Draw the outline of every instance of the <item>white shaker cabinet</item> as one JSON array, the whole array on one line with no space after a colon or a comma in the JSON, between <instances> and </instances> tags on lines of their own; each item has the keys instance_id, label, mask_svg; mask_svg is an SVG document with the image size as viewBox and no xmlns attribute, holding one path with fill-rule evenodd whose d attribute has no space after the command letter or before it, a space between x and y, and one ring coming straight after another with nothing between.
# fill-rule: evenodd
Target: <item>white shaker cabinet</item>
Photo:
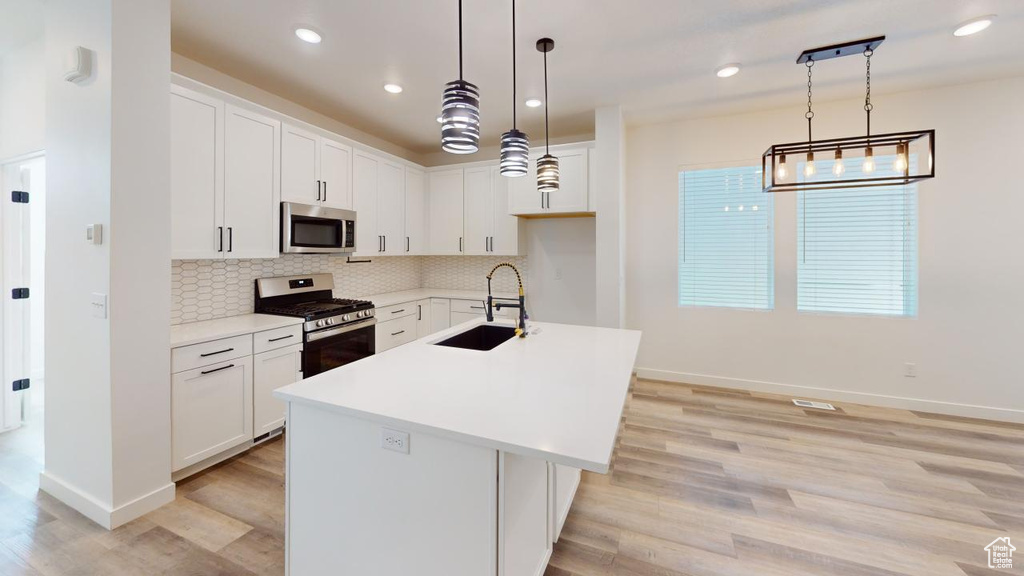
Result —
<instances>
[{"instance_id":1,"label":"white shaker cabinet","mask_svg":"<svg viewBox=\"0 0 1024 576\"><path fill-rule=\"evenodd\" d=\"M427 195L426 172L411 168L405 168L405 241L406 255L428 255L428 240L427 236L428 226Z\"/></svg>"},{"instance_id":2,"label":"white shaker cabinet","mask_svg":"<svg viewBox=\"0 0 1024 576\"><path fill-rule=\"evenodd\" d=\"M354 209L357 213L356 242L356 256L394 255L404 254L406 249L405 228L405 176L403 167L379 157L362 152L355 152L353 166L353 199Z\"/></svg>"},{"instance_id":3,"label":"white shaker cabinet","mask_svg":"<svg viewBox=\"0 0 1024 576\"><path fill-rule=\"evenodd\" d=\"M176 471L200 462L236 446L251 441L253 437L252 389L253 363L251 355L174 374L172 378L171 397L172 432L172 470Z\"/></svg>"},{"instance_id":4,"label":"white shaker cabinet","mask_svg":"<svg viewBox=\"0 0 1024 576\"><path fill-rule=\"evenodd\" d=\"M379 161L376 157L356 151L353 161L353 208L357 213L356 236L356 254L362 256L379 255L383 248L383 243L377 228L378 173Z\"/></svg>"},{"instance_id":5,"label":"white shaker cabinet","mask_svg":"<svg viewBox=\"0 0 1024 576\"><path fill-rule=\"evenodd\" d=\"M430 324L431 322L430 332L433 333L449 328L451 325L450 313L451 309L451 300L444 298L430 298Z\"/></svg>"},{"instance_id":6,"label":"white shaker cabinet","mask_svg":"<svg viewBox=\"0 0 1024 576\"><path fill-rule=\"evenodd\" d=\"M283 201L345 209L352 209L352 147L290 124L284 124L282 128L281 155L281 195Z\"/></svg>"},{"instance_id":7,"label":"white shaker cabinet","mask_svg":"<svg viewBox=\"0 0 1024 576\"><path fill-rule=\"evenodd\" d=\"M432 320L431 299L424 299L416 302L417 314L416 337L421 338L432 333Z\"/></svg>"},{"instance_id":8,"label":"white shaker cabinet","mask_svg":"<svg viewBox=\"0 0 1024 576\"><path fill-rule=\"evenodd\" d=\"M223 255L228 258L274 258L279 255L280 191L280 135L281 123L273 118L228 104L225 110L225 124L224 245Z\"/></svg>"},{"instance_id":9,"label":"white shaker cabinet","mask_svg":"<svg viewBox=\"0 0 1024 576\"><path fill-rule=\"evenodd\" d=\"M377 232L382 238L382 255L404 255L407 250L407 243L405 229L406 206L405 195L405 177L404 168L400 165L386 161L380 161L378 165L379 174L378 181L377 216Z\"/></svg>"},{"instance_id":10,"label":"white shaker cabinet","mask_svg":"<svg viewBox=\"0 0 1024 576\"><path fill-rule=\"evenodd\" d=\"M223 152L224 104L221 100L178 86L172 86L170 97L170 134L172 253L172 259L222 259L220 228L223 222L224 164Z\"/></svg>"},{"instance_id":11,"label":"white shaker cabinet","mask_svg":"<svg viewBox=\"0 0 1024 576\"><path fill-rule=\"evenodd\" d=\"M551 215L595 212L596 207L590 205L589 183L589 166L590 150L586 148L569 148L553 150L551 154L559 159L559 191L541 194L537 189L536 159L545 153L543 148L530 150L530 160L527 176L512 179L509 183L509 192L508 213L518 215Z\"/></svg>"},{"instance_id":12,"label":"white shaker cabinet","mask_svg":"<svg viewBox=\"0 0 1024 576\"><path fill-rule=\"evenodd\" d=\"M429 249L431 255L459 255L464 253L463 222L463 169L450 169L440 171L430 172L428 179Z\"/></svg>"},{"instance_id":13,"label":"white shaker cabinet","mask_svg":"<svg viewBox=\"0 0 1024 576\"><path fill-rule=\"evenodd\" d=\"M519 218L508 213L508 195L510 178L501 175L497 166L466 169L464 173L464 253L471 255L518 255L526 252L521 243L526 238L520 234L523 223Z\"/></svg>"},{"instance_id":14,"label":"white shaker cabinet","mask_svg":"<svg viewBox=\"0 0 1024 576\"><path fill-rule=\"evenodd\" d=\"M302 344L294 344L286 347L253 355L253 438L272 432L284 425L286 408L285 403L273 397L273 391L281 387L289 385L302 379L301 359L302 355Z\"/></svg>"}]
</instances>

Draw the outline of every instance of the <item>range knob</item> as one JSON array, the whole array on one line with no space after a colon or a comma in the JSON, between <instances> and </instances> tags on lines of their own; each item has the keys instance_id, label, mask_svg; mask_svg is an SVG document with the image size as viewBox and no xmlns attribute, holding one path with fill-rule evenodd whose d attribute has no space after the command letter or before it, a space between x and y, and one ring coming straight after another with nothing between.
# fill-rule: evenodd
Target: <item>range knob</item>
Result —
<instances>
[{"instance_id":1,"label":"range knob","mask_svg":"<svg viewBox=\"0 0 1024 576\"><path fill-rule=\"evenodd\" d=\"M346 321L346 322L350 320L350 314L346 314L341 317L342 321Z\"/></svg>"},{"instance_id":2,"label":"range knob","mask_svg":"<svg viewBox=\"0 0 1024 576\"><path fill-rule=\"evenodd\" d=\"M334 325L335 322L333 318L329 319L327 319L327 324L330 325Z\"/></svg>"},{"instance_id":3,"label":"range knob","mask_svg":"<svg viewBox=\"0 0 1024 576\"><path fill-rule=\"evenodd\" d=\"M371 309L366 311L366 315L367 317L374 316L375 313L373 309Z\"/></svg>"},{"instance_id":4,"label":"range knob","mask_svg":"<svg viewBox=\"0 0 1024 576\"><path fill-rule=\"evenodd\" d=\"M317 320L315 324L318 327L322 327L325 325L324 320Z\"/></svg>"}]
</instances>

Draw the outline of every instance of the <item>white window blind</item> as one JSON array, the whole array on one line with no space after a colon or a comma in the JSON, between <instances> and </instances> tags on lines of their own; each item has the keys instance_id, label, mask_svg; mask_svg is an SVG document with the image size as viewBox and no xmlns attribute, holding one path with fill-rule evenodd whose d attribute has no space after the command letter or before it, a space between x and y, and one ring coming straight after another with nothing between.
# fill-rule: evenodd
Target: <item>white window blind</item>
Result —
<instances>
[{"instance_id":1,"label":"white window blind","mask_svg":"<svg viewBox=\"0 0 1024 576\"><path fill-rule=\"evenodd\" d=\"M773 195L761 193L761 167L728 168L685 171L679 173L678 186L679 201L678 302L680 306L702 306L759 309L772 309L774 304L773 248Z\"/></svg>"},{"instance_id":2,"label":"white window blind","mask_svg":"<svg viewBox=\"0 0 1024 576\"><path fill-rule=\"evenodd\" d=\"M917 202L916 184L828 191L804 191L798 193L798 309L804 311L899 316L915 316L917 312ZM819 161L818 174L831 174L833 161ZM891 167L893 157L878 157L877 163L879 170ZM846 177L857 174L860 162L847 162Z\"/></svg>"}]
</instances>

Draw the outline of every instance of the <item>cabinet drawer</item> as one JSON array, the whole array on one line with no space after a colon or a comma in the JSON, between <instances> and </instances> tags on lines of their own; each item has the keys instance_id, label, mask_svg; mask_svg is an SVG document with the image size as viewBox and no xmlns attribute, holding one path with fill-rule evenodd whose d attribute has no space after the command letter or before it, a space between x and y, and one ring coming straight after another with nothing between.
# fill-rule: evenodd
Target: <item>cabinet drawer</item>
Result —
<instances>
[{"instance_id":1,"label":"cabinet drawer","mask_svg":"<svg viewBox=\"0 0 1024 576\"><path fill-rule=\"evenodd\" d=\"M418 314L417 303L416 301L405 303L375 308L375 315L379 322L383 322Z\"/></svg>"},{"instance_id":2,"label":"cabinet drawer","mask_svg":"<svg viewBox=\"0 0 1024 576\"><path fill-rule=\"evenodd\" d=\"M415 315L409 315L396 319L378 323L375 328L376 334L376 352L379 353L389 349L416 340L417 319ZM409 307L415 312L415 305Z\"/></svg>"},{"instance_id":3,"label":"cabinet drawer","mask_svg":"<svg viewBox=\"0 0 1024 576\"><path fill-rule=\"evenodd\" d=\"M253 347L253 338L251 333L239 336L211 341L203 343L173 349L171 353L172 373L176 373L246 356L251 356Z\"/></svg>"},{"instance_id":4,"label":"cabinet drawer","mask_svg":"<svg viewBox=\"0 0 1024 576\"><path fill-rule=\"evenodd\" d=\"M454 313L470 313L484 315L486 310L485 305L485 301L481 300L462 300L452 299L450 311Z\"/></svg>"},{"instance_id":5,"label":"cabinet drawer","mask_svg":"<svg viewBox=\"0 0 1024 576\"><path fill-rule=\"evenodd\" d=\"M253 353L258 354L267 351L302 343L302 325L294 325L271 330L264 331L253 334Z\"/></svg>"}]
</instances>

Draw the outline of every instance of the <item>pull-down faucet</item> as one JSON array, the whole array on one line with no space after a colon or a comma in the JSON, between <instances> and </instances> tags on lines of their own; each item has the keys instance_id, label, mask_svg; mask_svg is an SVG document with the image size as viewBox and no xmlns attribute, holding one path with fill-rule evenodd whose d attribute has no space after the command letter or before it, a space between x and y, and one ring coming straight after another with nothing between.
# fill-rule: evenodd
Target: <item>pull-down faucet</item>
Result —
<instances>
[{"instance_id":1,"label":"pull-down faucet","mask_svg":"<svg viewBox=\"0 0 1024 576\"><path fill-rule=\"evenodd\" d=\"M511 262L503 262L496 265L486 277L488 285L488 293L486 311L486 318L488 322L493 322L494 318L492 305L499 310L503 307L519 308L519 322L515 333L521 338L526 338L526 314L524 292L521 276L517 268ZM494 273L501 267L507 267L512 269L515 274L517 279L519 292L518 303L514 304L503 302L493 304L494 299L500 300L513 301L515 300L504 298L494 298L491 293L491 281Z\"/></svg>"}]
</instances>

